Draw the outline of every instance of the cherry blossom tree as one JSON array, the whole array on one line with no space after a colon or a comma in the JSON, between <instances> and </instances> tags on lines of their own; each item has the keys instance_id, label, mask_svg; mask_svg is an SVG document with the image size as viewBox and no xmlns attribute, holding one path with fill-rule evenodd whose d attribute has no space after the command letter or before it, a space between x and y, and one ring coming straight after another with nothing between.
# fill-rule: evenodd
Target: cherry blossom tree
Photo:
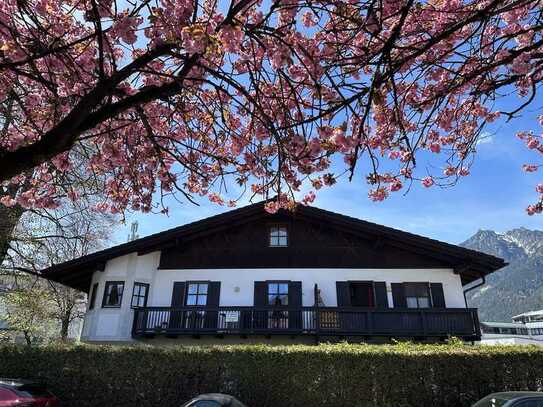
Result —
<instances>
[{"instance_id":1,"label":"cherry blossom tree","mask_svg":"<svg viewBox=\"0 0 543 407\"><path fill-rule=\"evenodd\" d=\"M134 0L3 0L0 5L0 177L3 187L1 202L5 207L54 207L63 198L78 199L79 189L65 180L74 166L73 150L83 151L88 160L80 170L102 179L106 199L97 206L109 212L167 210L161 198L207 196L216 203L235 205L236 198L226 202L229 188L236 183L243 194L278 195L278 200L267 205L270 211L291 205L296 192L309 185L311 191L301 199L304 204L315 200L315 191L342 178L364 177L371 186L369 198L379 201L418 182L425 188L450 185L468 174L484 126L500 117L514 118L534 99L542 80L543 36L542 3L536 0ZM513 93L519 96L518 108L500 112L498 98ZM519 136L533 149L543 153L541 137L524 132ZM537 201L527 209L531 214L543 211L543 187L539 184ZM530 163L524 168L531 172L539 167Z\"/></svg>"}]
</instances>

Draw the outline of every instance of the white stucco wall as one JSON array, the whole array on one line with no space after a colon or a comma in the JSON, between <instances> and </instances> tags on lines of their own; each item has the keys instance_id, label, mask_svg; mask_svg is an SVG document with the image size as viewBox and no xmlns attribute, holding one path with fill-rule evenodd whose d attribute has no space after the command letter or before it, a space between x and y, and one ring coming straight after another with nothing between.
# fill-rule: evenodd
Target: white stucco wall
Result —
<instances>
[{"instance_id":1,"label":"white stucco wall","mask_svg":"<svg viewBox=\"0 0 543 407\"><path fill-rule=\"evenodd\" d=\"M81 340L107 341L132 341L131 335L133 312L130 306L134 281L153 284L153 280L158 264L160 252L139 256L135 253L113 259L108 261L104 270L95 272L92 279L91 288L95 283L99 283L94 310L87 310L85 317ZM106 281L124 281L124 291L120 308L102 308L102 301ZM151 305L152 292L150 292L148 305Z\"/></svg>"},{"instance_id":2,"label":"white stucco wall","mask_svg":"<svg viewBox=\"0 0 543 407\"><path fill-rule=\"evenodd\" d=\"M313 291L315 282L319 286L322 298L326 306L337 306L336 281L361 280L386 281L389 305L393 305L390 283L413 282L443 283L446 308L464 308L465 304L460 276L453 273L453 269L212 269L190 270L157 270L160 253L154 252L140 257L135 253L108 261L104 271L94 273L92 284L99 283L94 310L87 311L82 336L82 340L103 341L131 341L132 316L133 312L130 307L133 285L134 281L151 284L147 306L170 306L174 281L205 280L221 282L220 306L253 306L254 281L277 280L302 281L302 301L304 306L311 306L314 302ZM105 281L125 281L121 308L101 308Z\"/></svg>"}]
</instances>

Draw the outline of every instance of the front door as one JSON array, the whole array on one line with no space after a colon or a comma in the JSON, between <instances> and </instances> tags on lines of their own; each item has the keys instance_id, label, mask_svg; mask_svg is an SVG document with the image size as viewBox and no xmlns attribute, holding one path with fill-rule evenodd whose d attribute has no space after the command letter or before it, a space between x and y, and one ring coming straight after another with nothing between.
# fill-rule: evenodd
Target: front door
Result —
<instances>
[{"instance_id":1,"label":"front door","mask_svg":"<svg viewBox=\"0 0 543 407\"><path fill-rule=\"evenodd\" d=\"M268 313L268 328L273 331L279 329L288 329L289 325L289 313L286 309L289 305L289 286L288 282L268 282L268 293L267 297L268 305L271 309Z\"/></svg>"},{"instance_id":2,"label":"front door","mask_svg":"<svg viewBox=\"0 0 543 407\"><path fill-rule=\"evenodd\" d=\"M195 330L199 330L204 327L205 315L205 310L208 300L208 282L187 282L187 293L185 299L186 302L185 307L195 308L193 310L187 311L185 322L185 328Z\"/></svg>"},{"instance_id":3,"label":"front door","mask_svg":"<svg viewBox=\"0 0 543 407\"><path fill-rule=\"evenodd\" d=\"M302 329L302 283L299 281L255 281L254 304L252 324L253 328L259 330L267 331L271 333L282 330L297 330ZM249 321L244 320L244 326L246 327Z\"/></svg>"}]
</instances>

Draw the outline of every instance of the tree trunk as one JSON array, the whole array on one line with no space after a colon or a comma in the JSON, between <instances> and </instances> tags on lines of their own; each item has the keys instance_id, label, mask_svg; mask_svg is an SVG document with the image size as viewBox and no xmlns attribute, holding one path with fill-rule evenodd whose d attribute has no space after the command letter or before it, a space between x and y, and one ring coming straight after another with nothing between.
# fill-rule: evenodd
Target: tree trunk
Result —
<instances>
[{"instance_id":1,"label":"tree trunk","mask_svg":"<svg viewBox=\"0 0 543 407\"><path fill-rule=\"evenodd\" d=\"M1 204L0 205L0 265L2 264L7 254L11 240L12 240L14 230L19 220L24 212L23 208L17 205L13 207L7 207Z\"/></svg>"},{"instance_id":2,"label":"tree trunk","mask_svg":"<svg viewBox=\"0 0 543 407\"><path fill-rule=\"evenodd\" d=\"M28 331L24 330L23 332L26 342L27 346L31 346L32 344L32 339Z\"/></svg>"},{"instance_id":3,"label":"tree trunk","mask_svg":"<svg viewBox=\"0 0 543 407\"><path fill-rule=\"evenodd\" d=\"M61 327L60 338L62 342L67 342L68 340L69 329L70 321L69 316L65 317L67 318L62 319L61 323Z\"/></svg>"}]
</instances>

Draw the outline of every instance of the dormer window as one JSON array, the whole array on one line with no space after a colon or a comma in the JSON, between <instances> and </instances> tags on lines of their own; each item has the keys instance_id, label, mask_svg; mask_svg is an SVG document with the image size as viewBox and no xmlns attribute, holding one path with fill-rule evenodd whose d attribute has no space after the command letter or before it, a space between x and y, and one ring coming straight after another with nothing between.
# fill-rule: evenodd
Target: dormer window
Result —
<instances>
[{"instance_id":1,"label":"dormer window","mask_svg":"<svg viewBox=\"0 0 543 407\"><path fill-rule=\"evenodd\" d=\"M284 247L288 246L288 230L286 226L277 225L270 227L269 232L269 247Z\"/></svg>"}]
</instances>

